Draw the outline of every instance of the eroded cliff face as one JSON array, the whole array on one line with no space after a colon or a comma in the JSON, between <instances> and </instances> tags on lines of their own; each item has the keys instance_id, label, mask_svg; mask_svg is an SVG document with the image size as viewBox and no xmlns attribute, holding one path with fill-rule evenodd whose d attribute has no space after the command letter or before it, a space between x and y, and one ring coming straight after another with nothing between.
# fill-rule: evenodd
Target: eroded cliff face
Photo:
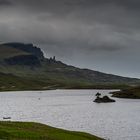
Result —
<instances>
[{"instance_id":1,"label":"eroded cliff face","mask_svg":"<svg viewBox=\"0 0 140 140\"><path fill-rule=\"evenodd\" d=\"M37 66L41 65L40 60L38 59L39 58L34 55L18 55L20 56L16 56L9 58L8 58L4 60L7 64L12 65L24 65L33 66Z\"/></svg>"},{"instance_id":2,"label":"eroded cliff face","mask_svg":"<svg viewBox=\"0 0 140 140\"><path fill-rule=\"evenodd\" d=\"M43 53L40 48L38 48L32 44L16 43L4 43L6 44L1 44L0 47L0 51L4 53L1 56L3 55L3 57L1 57L0 62L3 62L4 64L11 65L20 65L35 66L39 66L41 65L41 61L43 61L45 59Z\"/></svg>"},{"instance_id":3,"label":"eroded cliff face","mask_svg":"<svg viewBox=\"0 0 140 140\"><path fill-rule=\"evenodd\" d=\"M17 43L6 43L2 45L6 46L18 49L24 51L33 55L39 58L40 59L44 59L44 57L43 53L40 48L37 47L32 44Z\"/></svg>"}]
</instances>

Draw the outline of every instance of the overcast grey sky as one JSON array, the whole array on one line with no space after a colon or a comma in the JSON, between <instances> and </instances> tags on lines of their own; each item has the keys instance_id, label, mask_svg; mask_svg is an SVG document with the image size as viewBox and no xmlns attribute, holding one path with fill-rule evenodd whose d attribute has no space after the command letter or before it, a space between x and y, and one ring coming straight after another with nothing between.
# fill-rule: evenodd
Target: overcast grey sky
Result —
<instances>
[{"instance_id":1,"label":"overcast grey sky","mask_svg":"<svg viewBox=\"0 0 140 140\"><path fill-rule=\"evenodd\" d=\"M140 64L139 66L140 58L140 0L0 0L0 42L12 42L10 41L18 42L33 43L41 47L44 51L48 58L49 56L55 55L57 59L62 60L63 62L83 68L88 68L104 72L126 76L133 77L140 77Z\"/></svg>"}]
</instances>

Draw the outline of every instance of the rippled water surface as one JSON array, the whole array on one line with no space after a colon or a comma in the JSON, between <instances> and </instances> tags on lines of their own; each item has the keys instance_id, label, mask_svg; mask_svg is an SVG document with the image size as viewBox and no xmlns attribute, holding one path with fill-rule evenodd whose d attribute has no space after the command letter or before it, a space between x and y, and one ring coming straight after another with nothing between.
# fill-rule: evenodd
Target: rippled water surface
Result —
<instances>
[{"instance_id":1,"label":"rippled water surface","mask_svg":"<svg viewBox=\"0 0 140 140\"><path fill-rule=\"evenodd\" d=\"M114 103L98 104L93 102L94 96L98 91L105 95L110 91L106 90L53 90L49 91L39 91L17 92L0 92L0 118L2 121L3 117L11 117L11 120L20 121L32 121L44 123L56 127L63 128L71 130L83 131L91 133L105 138L111 140L140 140L140 100L122 99L114 99L117 101Z\"/></svg>"}]
</instances>

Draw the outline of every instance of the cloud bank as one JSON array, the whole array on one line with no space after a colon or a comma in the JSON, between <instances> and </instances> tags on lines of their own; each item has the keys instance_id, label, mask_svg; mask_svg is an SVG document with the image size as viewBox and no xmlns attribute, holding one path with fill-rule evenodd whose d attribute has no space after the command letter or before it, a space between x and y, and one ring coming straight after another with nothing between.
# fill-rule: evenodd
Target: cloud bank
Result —
<instances>
[{"instance_id":1,"label":"cloud bank","mask_svg":"<svg viewBox=\"0 0 140 140\"><path fill-rule=\"evenodd\" d=\"M40 46L45 52L47 56L56 55L57 58L65 62L81 67L86 67L110 73L118 74L128 76L140 77L139 70L140 70L140 66L138 66L140 49L140 1L138 0L79 0L39 0L41 1L33 0L0 0L0 38L1 42L13 41L24 42L31 42L35 44Z\"/></svg>"}]
</instances>

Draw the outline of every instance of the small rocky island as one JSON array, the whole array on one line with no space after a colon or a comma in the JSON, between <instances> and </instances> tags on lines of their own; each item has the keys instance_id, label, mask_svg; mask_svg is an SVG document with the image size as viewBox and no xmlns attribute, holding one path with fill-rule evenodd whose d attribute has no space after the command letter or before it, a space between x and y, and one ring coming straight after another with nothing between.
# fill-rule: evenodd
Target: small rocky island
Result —
<instances>
[{"instance_id":1,"label":"small rocky island","mask_svg":"<svg viewBox=\"0 0 140 140\"><path fill-rule=\"evenodd\" d=\"M100 97L101 95L101 93L98 93L94 96L96 96L96 100L95 98L94 102L99 103L106 103L115 102L115 100L111 99L107 96Z\"/></svg>"}]
</instances>

